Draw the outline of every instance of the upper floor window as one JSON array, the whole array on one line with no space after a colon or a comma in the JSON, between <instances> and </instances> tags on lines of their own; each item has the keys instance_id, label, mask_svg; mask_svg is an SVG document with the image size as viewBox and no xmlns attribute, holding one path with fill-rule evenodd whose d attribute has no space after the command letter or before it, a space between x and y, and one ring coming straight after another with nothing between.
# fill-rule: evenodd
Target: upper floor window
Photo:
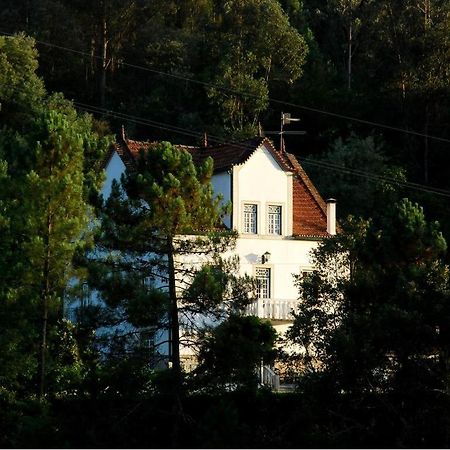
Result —
<instances>
[{"instance_id":1,"label":"upper floor window","mask_svg":"<svg viewBox=\"0 0 450 450\"><path fill-rule=\"evenodd\" d=\"M271 286L271 269L263 267L257 267L255 272L257 283L257 298L271 298L271 292L270 294Z\"/></svg>"},{"instance_id":2,"label":"upper floor window","mask_svg":"<svg viewBox=\"0 0 450 450\"><path fill-rule=\"evenodd\" d=\"M278 205L268 205L268 234L282 235L282 207Z\"/></svg>"},{"instance_id":3,"label":"upper floor window","mask_svg":"<svg viewBox=\"0 0 450 450\"><path fill-rule=\"evenodd\" d=\"M257 232L257 205L255 204L244 204L244 233L256 234Z\"/></svg>"}]
</instances>

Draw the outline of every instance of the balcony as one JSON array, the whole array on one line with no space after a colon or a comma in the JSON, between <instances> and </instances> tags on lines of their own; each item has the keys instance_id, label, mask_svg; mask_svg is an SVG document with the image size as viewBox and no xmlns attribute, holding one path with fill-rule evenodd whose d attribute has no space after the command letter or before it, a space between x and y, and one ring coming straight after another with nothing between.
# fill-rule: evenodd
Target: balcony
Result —
<instances>
[{"instance_id":1,"label":"balcony","mask_svg":"<svg viewBox=\"0 0 450 450\"><path fill-rule=\"evenodd\" d=\"M263 298L255 301L248 305L246 310L247 314L256 316L260 318L275 320L292 320L293 318L291 312L298 306L298 300L294 299L273 299Z\"/></svg>"}]
</instances>

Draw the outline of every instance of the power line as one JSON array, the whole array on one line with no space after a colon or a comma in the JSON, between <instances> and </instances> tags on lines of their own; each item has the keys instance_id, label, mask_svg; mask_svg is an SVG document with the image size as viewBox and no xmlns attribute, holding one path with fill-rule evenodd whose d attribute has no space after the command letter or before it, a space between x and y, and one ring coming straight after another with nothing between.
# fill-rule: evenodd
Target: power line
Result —
<instances>
[{"instance_id":1,"label":"power line","mask_svg":"<svg viewBox=\"0 0 450 450\"><path fill-rule=\"evenodd\" d=\"M345 174L367 179L370 181L382 181L392 185L397 185L412 190L420 191L432 194L434 194L450 198L450 191L439 188L428 187L428 186L406 181L397 180L393 178L380 175L372 174L355 169L343 166L331 164L325 161L319 161L304 157L300 157L299 159L303 164L315 166L322 168L339 172Z\"/></svg>"},{"instance_id":2,"label":"power line","mask_svg":"<svg viewBox=\"0 0 450 450\"><path fill-rule=\"evenodd\" d=\"M315 160L307 157L299 157L300 162L329 170L333 170L345 174L364 178L370 181L383 181L392 185L396 185L410 189L438 195L446 197L450 197L450 191L439 188L435 188L428 186L406 181L397 180L393 178L375 174L343 166L326 161ZM173 125L123 113L105 108L84 103L73 101L72 103L80 110L93 114L100 114L137 124L159 129L190 137L199 138L203 137L204 133ZM219 144L230 144L239 148L245 149L248 148L239 141L225 140L220 137L208 134L208 139ZM16 87L6 83L1 85L10 87L17 92L22 92Z\"/></svg>"},{"instance_id":3,"label":"power line","mask_svg":"<svg viewBox=\"0 0 450 450\"><path fill-rule=\"evenodd\" d=\"M169 124L156 121L150 119L146 119L141 117L115 111L109 109L83 103L75 101L73 101L73 104L81 109L85 110L89 110L88 112L100 114L104 114L107 116L113 116L114 118L123 119L140 124L162 129L185 135L189 135L192 137L202 137L204 133L179 127Z\"/></svg>"},{"instance_id":4,"label":"power line","mask_svg":"<svg viewBox=\"0 0 450 450\"><path fill-rule=\"evenodd\" d=\"M301 109L310 112L324 115L375 127L403 133L416 136L430 139L442 142L450 143L450 139L432 135L416 131L367 120L354 117L299 104L268 97L270 102L281 105ZM212 87L220 90L253 98L260 98L256 95L251 93L220 86L216 84L162 71L139 65L120 61L119 65L145 71L166 77L170 77L179 80L197 84L207 87ZM38 44L70 52L91 58L103 60L102 56L89 53L63 46L35 39ZM0 34L8 36L14 36L14 34L0 30Z\"/></svg>"},{"instance_id":5,"label":"power line","mask_svg":"<svg viewBox=\"0 0 450 450\"><path fill-rule=\"evenodd\" d=\"M330 170L333 170L345 174L364 178L373 181L380 181L414 190L430 193L446 197L450 197L450 191L444 189L431 187L412 182L397 180L394 178L381 175L372 174L364 171L343 166L326 161L320 161L305 157L300 157L300 162ZM85 111L100 114L105 114L118 119L123 119L134 123L177 133L183 135L199 138L203 136L202 132L174 126L173 125L146 119L90 105L74 102L79 108ZM212 135L208 135L208 139L219 144L230 144L239 148L246 149L245 145L237 141L231 141Z\"/></svg>"}]
</instances>

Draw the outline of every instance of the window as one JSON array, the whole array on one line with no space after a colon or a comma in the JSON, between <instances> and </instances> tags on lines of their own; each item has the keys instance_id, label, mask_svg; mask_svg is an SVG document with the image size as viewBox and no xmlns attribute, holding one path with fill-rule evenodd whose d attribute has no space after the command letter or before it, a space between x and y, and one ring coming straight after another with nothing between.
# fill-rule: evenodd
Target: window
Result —
<instances>
[{"instance_id":1,"label":"window","mask_svg":"<svg viewBox=\"0 0 450 450\"><path fill-rule=\"evenodd\" d=\"M300 270L301 276L302 279L306 279L307 277L312 276L310 275L314 272L312 270L308 269L302 269Z\"/></svg>"},{"instance_id":2,"label":"window","mask_svg":"<svg viewBox=\"0 0 450 450\"><path fill-rule=\"evenodd\" d=\"M257 298L271 298L270 288L271 288L271 268L256 267L257 293Z\"/></svg>"},{"instance_id":3,"label":"window","mask_svg":"<svg viewBox=\"0 0 450 450\"><path fill-rule=\"evenodd\" d=\"M140 331L140 346L142 350L148 350L153 351L155 346L155 332L153 328L149 327Z\"/></svg>"},{"instance_id":4,"label":"window","mask_svg":"<svg viewBox=\"0 0 450 450\"><path fill-rule=\"evenodd\" d=\"M89 306L91 302L91 292L88 283L83 283L82 286L82 292L80 306L82 308Z\"/></svg>"},{"instance_id":5,"label":"window","mask_svg":"<svg viewBox=\"0 0 450 450\"><path fill-rule=\"evenodd\" d=\"M257 233L257 205L255 204L244 204L244 233L255 234Z\"/></svg>"},{"instance_id":6,"label":"window","mask_svg":"<svg viewBox=\"0 0 450 450\"><path fill-rule=\"evenodd\" d=\"M153 288L155 283L153 277L146 276L148 277L142 277L142 287L146 289L144 290L149 290Z\"/></svg>"},{"instance_id":7,"label":"window","mask_svg":"<svg viewBox=\"0 0 450 450\"><path fill-rule=\"evenodd\" d=\"M270 234L281 235L282 227L281 216L282 210L282 206L272 205L268 205L268 233Z\"/></svg>"}]
</instances>

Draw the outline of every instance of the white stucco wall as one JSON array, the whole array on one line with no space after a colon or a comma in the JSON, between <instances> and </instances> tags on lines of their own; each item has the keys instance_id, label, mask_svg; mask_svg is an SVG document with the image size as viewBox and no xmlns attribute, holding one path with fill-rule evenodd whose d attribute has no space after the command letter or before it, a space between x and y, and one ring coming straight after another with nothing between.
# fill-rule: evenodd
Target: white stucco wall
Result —
<instances>
[{"instance_id":1,"label":"white stucco wall","mask_svg":"<svg viewBox=\"0 0 450 450\"><path fill-rule=\"evenodd\" d=\"M282 205L282 235L292 235L292 174L284 171L275 160L265 146L260 146L247 161L240 165L233 168L233 228L240 232L243 232L243 216L242 212L244 203L256 204L258 212L258 234L264 235L268 234L267 225L267 209L268 205Z\"/></svg>"},{"instance_id":2,"label":"white stucco wall","mask_svg":"<svg viewBox=\"0 0 450 450\"><path fill-rule=\"evenodd\" d=\"M311 270L310 251L318 245L318 241L312 240L301 240L292 238L292 173L287 172L282 169L266 147L262 146L254 152L250 158L242 164L233 168L233 227L240 232L235 252L240 256L241 274L255 275L256 266L271 267L271 298L282 300L298 300L298 292L293 282L293 275L305 270ZM256 204L258 208L257 219L258 223L257 234L243 234L243 207L245 203ZM268 205L282 205L282 235L269 235L267 227ZM268 251L271 255L270 261L262 265L261 256Z\"/></svg>"},{"instance_id":3,"label":"white stucco wall","mask_svg":"<svg viewBox=\"0 0 450 450\"><path fill-rule=\"evenodd\" d=\"M298 288L294 284L294 275L298 275L305 271L313 270L311 259L311 251L318 246L319 241L294 239L290 237L284 237L277 239L266 236L249 236L241 235L237 240L235 252L240 256L240 273L255 276L256 268L261 267L270 268L271 274L270 299L259 299L252 307L250 313L258 315L263 318L270 319L272 325L280 337L284 337L286 332L292 324L292 310L298 306L299 296ZM269 261L262 264L262 255L267 252L271 253ZM297 347L288 348L282 347L286 351L298 350Z\"/></svg>"},{"instance_id":4,"label":"white stucco wall","mask_svg":"<svg viewBox=\"0 0 450 450\"><path fill-rule=\"evenodd\" d=\"M227 172L219 172L221 173L214 174L211 181L212 186L215 193L217 194L221 193L223 197L222 204L226 204L231 201L231 173ZM231 218L229 214L224 218L224 222L227 227L231 228Z\"/></svg>"},{"instance_id":5,"label":"white stucco wall","mask_svg":"<svg viewBox=\"0 0 450 450\"><path fill-rule=\"evenodd\" d=\"M120 176L124 173L126 168L119 155L114 151L105 169L106 175L105 182L101 191L102 196L105 200L109 197L111 193L111 189L113 181L114 180L120 181Z\"/></svg>"},{"instance_id":6,"label":"white stucco wall","mask_svg":"<svg viewBox=\"0 0 450 450\"><path fill-rule=\"evenodd\" d=\"M317 241L290 239L292 238L272 239L261 237L257 237L253 238L242 236L237 239L236 252L240 257L240 269L242 274L255 275L255 271L256 267L266 267L271 268L271 298L285 300L289 299L292 300L298 299L298 291L293 282L293 274L299 274L303 271L312 269L310 258L310 251L317 246ZM267 252L271 254L269 261L262 265L261 256Z\"/></svg>"}]
</instances>

